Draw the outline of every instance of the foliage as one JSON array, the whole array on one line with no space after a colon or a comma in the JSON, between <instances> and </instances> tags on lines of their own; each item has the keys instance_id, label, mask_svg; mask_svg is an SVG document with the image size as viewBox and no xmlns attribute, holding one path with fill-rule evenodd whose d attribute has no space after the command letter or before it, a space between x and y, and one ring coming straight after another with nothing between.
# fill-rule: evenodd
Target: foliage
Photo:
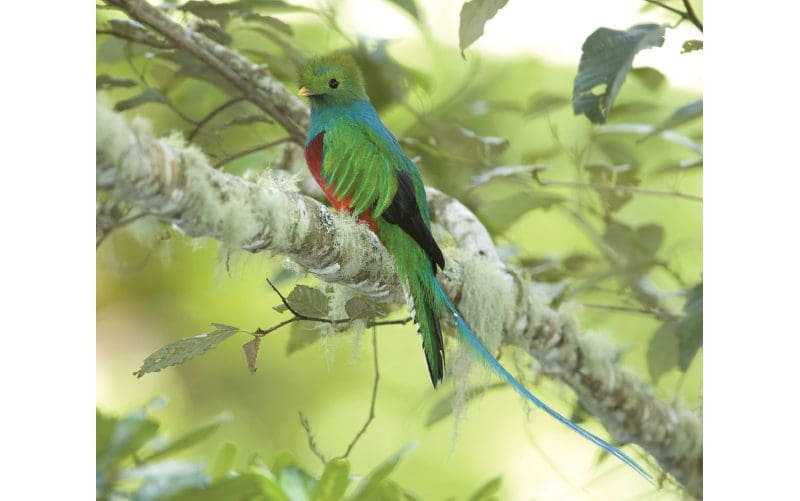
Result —
<instances>
[{"instance_id":1,"label":"foliage","mask_svg":"<svg viewBox=\"0 0 800 501\"><path fill-rule=\"evenodd\" d=\"M650 8L648 25L601 27L586 36L581 60L568 72L527 56L482 58L477 41L508 2L472 0L461 5L459 37L445 45L423 36L430 28L415 0L388 0L419 27L422 42L406 44L351 36L338 25L335 3L321 8L298 7L283 1L233 1L221 3L196 1L162 3L162 10L270 71L292 90L297 69L307 55L334 48L351 52L364 70L368 91L382 117L423 171L426 183L457 197L475 212L490 231L505 261L557 305L581 304L581 321L588 329L610 331L623 347L626 364L649 376L659 395L699 401L696 367L702 362L702 268L701 256L702 98L669 87L669 77L652 68L635 67L637 53L675 35ZM322 388L316 398L363 402L363 394L337 381L314 356L332 356L327 335L395 321L401 316L358 295L336 305L329 289L297 284L273 312L263 283L265 267L276 281L296 279L276 262L236 275L236 255L231 269L242 290L213 296L213 252L188 250L186 239L116 204L106 193L98 193L98 305L133 304L132 311L149 311L151 323L137 330L137 344L118 342L143 363L136 375L150 374L136 383L182 381L194 406L241 400L244 412L263 414L275 429L297 428L296 422L281 427L279 417L308 402L298 398L310 386ZM131 116L148 116L158 133L177 132L214 160L220 169L251 177L269 169L296 174L305 168L285 143L286 132L216 72L153 30L113 10L97 10L97 93ZM280 457L268 468L258 460L234 469L234 446L226 446L206 465L169 463L177 449L155 456L159 425L142 410L117 418L98 412L98 490L145 494L165 483L200 489L270 491L291 498L327 499L312 493L373 492L349 480L349 462L332 460L318 474ZM395 374L383 374L403 401L415 401L428 386L407 368L413 356L389 349L386 356L396 357ZM434 424L450 416L454 397L448 393L420 414ZM221 382L233 374L254 372L260 355L264 379L235 388ZM281 350L268 351L268 334L287 325ZM404 491L385 478L375 481L394 496ZM226 321L244 328L216 324L206 335L193 336L211 321ZM702 40L685 40L683 52L702 51ZM481 400L487 384L476 384L465 396ZM156 259L165 248L177 257L167 265ZM252 403L267 390L276 392L268 402ZM490 482L479 499L491 497L497 484ZM181 364L202 355L204 364ZM244 341L244 361L239 347L230 339ZM136 366L122 365L127 378ZM469 47L469 62L458 56ZM388 412L378 418L400 420ZM117 332L110 327L97 338Z\"/></svg>"},{"instance_id":2,"label":"foliage","mask_svg":"<svg viewBox=\"0 0 800 501\"><path fill-rule=\"evenodd\" d=\"M163 399L159 399L120 417L97 410L96 415L96 482L97 500L135 499L140 501L249 500L291 501L388 500L413 500L418 498L390 478L392 472L401 460L413 450L413 446L404 447L363 476L352 476L348 459L335 458L325 463L319 476L309 473L290 453L280 453L268 466L257 453L237 461L238 447L227 441L210 461L196 461L177 458L179 453L206 440L224 424L226 419L222 416L172 439L159 435L160 424L148 412L164 404ZM500 478L495 478L478 490L470 499L485 500L499 488Z\"/></svg>"}]
</instances>

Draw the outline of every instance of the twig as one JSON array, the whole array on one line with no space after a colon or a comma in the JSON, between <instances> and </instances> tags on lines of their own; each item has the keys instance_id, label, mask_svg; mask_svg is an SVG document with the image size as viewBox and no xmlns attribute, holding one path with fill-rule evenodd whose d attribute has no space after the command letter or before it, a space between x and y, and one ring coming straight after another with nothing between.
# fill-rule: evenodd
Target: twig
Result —
<instances>
[{"instance_id":1,"label":"twig","mask_svg":"<svg viewBox=\"0 0 800 501\"><path fill-rule=\"evenodd\" d=\"M307 419L302 412L298 412L301 425L304 429L306 433L309 447L312 452L323 464L323 465L327 463L325 456L320 452L318 448L310 425Z\"/></svg>"},{"instance_id":2,"label":"twig","mask_svg":"<svg viewBox=\"0 0 800 501\"><path fill-rule=\"evenodd\" d=\"M231 65L232 61L224 59L232 57L228 49L210 40L197 32L190 32L170 18L158 8L142 0L106 0L107 4L115 6L126 12L130 17L152 28L180 48L194 56L240 90L245 98L252 102L278 122L289 134L293 141L302 145L305 139L304 127L291 117L296 113L289 113L290 104L287 98L295 98L284 88L279 85L276 80L271 82L274 87L267 88L241 75ZM247 64L252 74L259 68L235 55L236 63ZM275 80L270 74L270 80Z\"/></svg>"},{"instance_id":3,"label":"twig","mask_svg":"<svg viewBox=\"0 0 800 501\"><path fill-rule=\"evenodd\" d=\"M147 215L147 212L140 212L140 213L121 219L115 223L105 228L100 229L104 233L96 240L96 249L98 248L112 231L137 220Z\"/></svg>"},{"instance_id":4,"label":"twig","mask_svg":"<svg viewBox=\"0 0 800 501\"><path fill-rule=\"evenodd\" d=\"M244 100L243 96L231 99L223 103L219 106L210 112L201 120L197 123L196 127L192 130L188 136L188 141L191 142L196 135L200 130L203 127L215 117L215 116L229 107L240 102Z\"/></svg>"},{"instance_id":5,"label":"twig","mask_svg":"<svg viewBox=\"0 0 800 501\"><path fill-rule=\"evenodd\" d=\"M534 170L533 175L534 180L541 186L560 186L581 189L593 189L605 191L615 191L647 195L664 196L670 196L698 202L704 201L702 197L675 191L666 191L634 187L635 186L610 185L591 183L584 183L565 181L558 181L546 180L539 178L538 173Z\"/></svg>"},{"instance_id":6,"label":"twig","mask_svg":"<svg viewBox=\"0 0 800 501\"><path fill-rule=\"evenodd\" d=\"M347 458L354 446L365 432L375 416L375 408L379 378L379 373L377 347L377 328L373 326L373 349L374 371L374 377L369 414L361 429L357 433L347 447L347 448L341 458Z\"/></svg>"},{"instance_id":7,"label":"twig","mask_svg":"<svg viewBox=\"0 0 800 501\"><path fill-rule=\"evenodd\" d=\"M689 21L693 23L702 33L703 31L703 25L693 8L689 0L683 0L684 7L686 8L686 12Z\"/></svg>"},{"instance_id":8,"label":"twig","mask_svg":"<svg viewBox=\"0 0 800 501\"><path fill-rule=\"evenodd\" d=\"M331 324L335 326L354 321L350 318L338 319L332 319L308 316L300 313L293 309L285 297L267 277L266 280L275 293L279 296L283 304L295 317L283 323L283 325L287 324L291 321L305 320ZM412 320L411 316L402 319L379 321L371 321L367 322L367 327L373 327L385 325L402 325L406 324ZM275 330L271 328L268 332Z\"/></svg>"},{"instance_id":9,"label":"twig","mask_svg":"<svg viewBox=\"0 0 800 501\"><path fill-rule=\"evenodd\" d=\"M697 16L693 8L688 0L683 0L683 4L687 11L681 11L681 10L666 4L658 0L644 0L647 2L656 5L680 16L682 20L688 20L703 33L703 25Z\"/></svg>"},{"instance_id":10,"label":"twig","mask_svg":"<svg viewBox=\"0 0 800 501\"><path fill-rule=\"evenodd\" d=\"M256 152L261 151L286 142L291 141L291 137L285 137L277 140L240 151L215 163L213 168L218 169L230 162Z\"/></svg>"},{"instance_id":11,"label":"twig","mask_svg":"<svg viewBox=\"0 0 800 501\"><path fill-rule=\"evenodd\" d=\"M591 303L581 303L581 305L588 308L592 308L626 312L639 313L655 317L661 320L672 320L680 318L680 316L661 310L618 305L601 304Z\"/></svg>"}]
</instances>

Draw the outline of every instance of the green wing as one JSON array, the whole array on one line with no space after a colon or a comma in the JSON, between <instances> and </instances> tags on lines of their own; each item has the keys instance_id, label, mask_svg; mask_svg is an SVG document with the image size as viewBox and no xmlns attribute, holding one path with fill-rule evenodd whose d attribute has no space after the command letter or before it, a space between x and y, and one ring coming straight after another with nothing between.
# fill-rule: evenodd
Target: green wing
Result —
<instances>
[{"instance_id":1,"label":"green wing","mask_svg":"<svg viewBox=\"0 0 800 501\"><path fill-rule=\"evenodd\" d=\"M326 131L324 138L324 152L321 173L328 186L332 186L334 196L339 200L350 198L350 209L356 214L361 214L372 207L372 218L379 218L391 203L397 190L397 169L409 161L401 149L398 153L380 133L367 126L348 121L341 121Z\"/></svg>"}]
</instances>

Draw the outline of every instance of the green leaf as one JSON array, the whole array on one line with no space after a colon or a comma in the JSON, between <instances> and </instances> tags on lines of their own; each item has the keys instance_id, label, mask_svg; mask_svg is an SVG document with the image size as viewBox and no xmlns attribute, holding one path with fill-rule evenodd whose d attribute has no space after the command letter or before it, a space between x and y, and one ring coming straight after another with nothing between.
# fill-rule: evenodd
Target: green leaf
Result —
<instances>
[{"instance_id":1,"label":"green leaf","mask_svg":"<svg viewBox=\"0 0 800 501\"><path fill-rule=\"evenodd\" d=\"M243 344L243 349L245 353L248 369L251 374L256 372L257 369L256 364L259 347L260 347L261 337L254 337L253 339Z\"/></svg>"},{"instance_id":2,"label":"green leaf","mask_svg":"<svg viewBox=\"0 0 800 501\"><path fill-rule=\"evenodd\" d=\"M678 351L678 345L676 335L676 321L665 321L653 334L650 341L647 352L648 369L650 377L653 383L657 384L661 376L676 366Z\"/></svg>"},{"instance_id":3,"label":"green leaf","mask_svg":"<svg viewBox=\"0 0 800 501\"><path fill-rule=\"evenodd\" d=\"M327 463L321 477L314 490L311 497L312 501L325 501L342 499L349 484L349 476L350 466L348 461L343 458L336 458Z\"/></svg>"},{"instance_id":4,"label":"green leaf","mask_svg":"<svg viewBox=\"0 0 800 501\"><path fill-rule=\"evenodd\" d=\"M158 423L148 417L144 408L132 412L117 420L109 438L104 437L107 441L107 448L97 460L97 470L102 470L111 465L126 458L137 451L149 440L154 437L159 427ZM107 425L108 420L102 424Z\"/></svg>"},{"instance_id":5,"label":"green leaf","mask_svg":"<svg viewBox=\"0 0 800 501\"><path fill-rule=\"evenodd\" d=\"M507 4L508 0L472 0L463 4L460 14L459 39L459 45L461 52L463 58L464 50L477 40L484 32L484 25L497 14L497 12Z\"/></svg>"},{"instance_id":6,"label":"green leaf","mask_svg":"<svg viewBox=\"0 0 800 501\"><path fill-rule=\"evenodd\" d=\"M498 495L502 482L502 476L497 476L487 482L478 489L467 501L486 501L499 499Z\"/></svg>"},{"instance_id":7,"label":"green leaf","mask_svg":"<svg viewBox=\"0 0 800 501\"><path fill-rule=\"evenodd\" d=\"M291 308L300 315L315 318L326 318L329 313L329 307L328 298L324 293L317 289L303 285L297 285L294 290L290 293L286 299Z\"/></svg>"},{"instance_id":8,"label":"green leaf","mask_svg":"<svg viewBox=\"0 0 800 501\"><path fill-rule=\"evenodd\" d=\"M370 501L378 498L377 494L381 489L381 482L389 476L402 458L416 447L416 443L412 442L379 465L369 474L359 482L351 497L351 501Z\"/></svg>"},{"instance_id":9,"label":"green leaf","mask_svg":"<svg viewBox=\"0 0 800 501\"><path fill-rule=\"evenodd\" d=\"M270 124L275 123L267 117L262 114L257 114L255 115L251 115L239 116L229 121L225 122L218 127L221 129L225 129L230 127L241 126L249 126L262 123Z\"/></svg>"},{"instance_id":10,"label":"green leaf","mask_svg":"<svg viewBox=\"0 0 800 501\"><path fill-rule=\"evenodd\" d=\"M117 418L113 416L102 413L99 409L96 409L96 457L99 458L109 448L113 432L117 422Z\"/></svg>"},{"instance_id":11,"label":"green leaf","mask_svg":"<svg viewBox=\"0 0 800 501\"><path fill-rule=\"evenodd\" d=\"M681 53L686 53L703 49L703 40L688 40L683 43Z\"/></svg>"},{"instance_id":12,"label":"green leaf","mask_svg":"<svg viewBox=\"0 0 800 501\"><path fill-rule=\"evenodd\" d=\"M607 28L599 28L588 37L582 47L582 54L577 75L573 87L573 108L575 115L584 114L593 123L605 123L612 105L632 65L634 56L643 49L663 46L665 27L654 24L643 24L634 26L625 31L620 31Z\"/></svg>"},{"instance_id":13,"label":"green leaf","mask_svg":"<svg viewBox=\"0 0 800 501\"><path fill-rule=\"evenodd\" d=\"M209 468L209 474L214 481L217 481L227 477L234 463L237 452L237 446L231 442L225 442L220 449L215 457L213 462Z\"/></svg>"},{"instance_id":14,"label":"green leaf","mask_svg":"<svg viewBox=\"0 0 800 501\"><path fill-rule=\"evenodd\" d=\"M348 300L345 305L345 311L350 319L368 319L385 316L387 313L381 306L374 302L356 295Z\"/></svg>"},{"instance_id":15,"label":"green leaf","mask_svg":"<svg viewBox=\"0 0 800 501\"><path fill-rule=\"evenodd\" d=\"M595 164L584 167L590 173L590 180L592 184L607 186L637 186L641 183L641 179L637 176L637 169L633 169L627 164L611 166L602 164ZM628 192L603 189L595 189L597 195L603 203L604 210L609 213L615 212L621 208L633 198L633 194Z\"/></svg>"},{"instance_id":16,"label":"green leaf","mask_svg":"<svg viewBox=\"0 0 800 501\"><path fill-rule=\"evenodd\" d=\"M703 337L703 314L702 310L703 294L703 285L700 283L689 292L684 308L685 316L678 321L676 328L676 335L678 339L678 362L681 370L686 371L691 363L696 353L702 345Z\"/></svg>"},{"instance_id":17,"label":"green leaf","mask_svg":"<svg viewBox=\"0 0 800 501\"><path fill-rule=\"evenodd\" d=\"M529 97L525 113L530 116L535 117L550 112L563 106L569 103L569 98L563 95L543 93L537 93Z\"/></svg>"},{"instance_id":18,"label":"green leaf","mask_svg":"<svg viewBox=\"0 0 800 501\"><path fill-rule=\"evenodd\" d=\"M169 101L165 95L155 88L149 88L141 93L133 97L117 102L114 107L115 111L123 111L131 109L147 103L169 104Z\"/></svg>"},{"instance_id":19,"label":"green leaf","mask_svg":"<svg viewBox=\"0 0 800 501\"><path fill-rule=\"evenodd\" d=\"M221 414L208 423L193 430L171 441L167 445L142 459L143 462L150 462L176 453L182 450L192 446L206 439L218 429L221 425L231 420L229 414Z\"/></svg>"},{"instance_id":20,"label":"green leaf","mask_svg":"<svg viewBox=\"0 0 800 501\"><path fill-rule=\"evenodd\" d=\"M503 199L490 201L481 205L478 209L480 218L486 225L492 234L500 234L511 228L516 221L530 211L538 209L548 209L565 201L564 197L547 190L532 190L515 194Z\"/></svg>"},{"instance_id":21,"label":"green leaf","mask_svg":"<svg viewBox=\"0 0 800 501\"><path fill-rule=\"evenodd\" d=\"M618 258L622 260L624 267L636 268L639 275L645 272L643 265L654 262L655 255L663 240L663 229L660 225L652 224L643 225L635 229L618 221L612 221L607 223L603 239L616 253Z\"/></svg>"},{"instance_id":22,"label":"green leaf","mask_svg":"<svg viewBox=\"0 0 800 501\"><path fill-rule=\"evenodd\" d=\"M629 73L642 83L648 90L653 91L657 90L665 84L666 78L661 72L654 68L650 67L639 67L631 70Z\"/></svg>"},{"instance_id":23,"label":"green leaf","mask_svg":"<svg viewBox=\"0 0 800 501\"><path fill-rule=\"evenodd\" d=\"M310 326L305 322L294 322L291 327L289 338L286 348L286 354L290 355L295 352L312 345L322 339L322 335L320 331Z\"/></svg>"},{"instance_id":24,"label":"green leaf","mask_svg":"<svg viewBox=\"0 0 800 501\"><path fill-rule=\"evenodd\" d=\"M386 0L391 3L396 5L400 8L405 11L410 15L416 20L419 20L419 13L416 4L414 0Z\"/></svg>"},{"instance_id":25,"label":"green leaf","mask_svg":"<svg viewBox=\"0 0 800 501\"><path fill-rule=\"evenodd\" d=\"M664 121L657 125L648 133L637 141L641 142L651 137L659 134L666 130L671 129L692 120L703 116L703 101L702 99L683 106L677 110Z\"/></svg>"},{"instance_id":26,"label":"green leaf","mask_svg":"<svg viewBox=\"0 0 800 501\"><path fill-rule=\"evenodd\" d=\"M436 402L429 412L425 425L429 427L446 418L452 414L454 405L455 396L455 392L451 391ZM474 398L489 391L505 387L507 383L494 383L484 386L471 387L466 393L466 403Z\"/></svg>"},{"instance_id":27,"label":"green leaf","mask_svg":"<svg viewBox=\"0 0 800 501\"><path fill-rule=\"evenodd\" d=\"M274 17L255 13L245 15L244 19L248 21L255 21L264 24L288 35L293 35L293 31L290 25L279 19Z\"/></svg>"},{"instance_id":28,"label":"green leaf","mask_svg":"<svg viewBox=\"0 0 800 501\"><path fill-rule=\"evenodd\" d=\"M253 473L245 473L233 478L224 478L207 487L189 489L168 497L166 501L209 501L232 500L254 500L289 501L276 484L267 477Z\"/></svg>"},{"instance_id":29,"label":"green leaf","mask_svg":"<svg viewBox=\"0 0 800 501\"><path fill-rule=\"evenodd\" d=\"M97 90L113 88L118 87L132 87L137 85L137 82L133 80L109 75L106 74L96 75L96 88Z\"/></svg>"},{"instance_id":30,"label":"green leaf","mask_svg":"<svg viewBox=\"0 0 800 501\"><path fill-rule=\"evenodd\" d=\"M159 371L169 366L181 364L192 358L204 354L241 330L237 328L220 324L212 324L216 327L214 331L169 343L152 354L145 359L141 368L133 374L140 378L145 374Z\"/></svg>"},{"instance_id":31,"label":"green leaf","mask_svg":"<svg viewBox=\"0 0 800 501\"><path fill-rule=\"evenodd\" d=\"M309 501L312 493L316 487L317 481L303 470L296 466L287 466L280 471L279 478L279 484L286 496L292 501Z\"/></svg>"},{"instance_id":32,"label":"green leaf","mask_svg":"<svg viewBox=\"0 0 800 501\"><path fill-rule=\"evenodd\" d=\"M111 30L126 38L123 43L129 43L130 39L159 46L165 44L164 40L157 36L147 29L140 23L136 21L124 19L113 19L108 21Z\"/></svg>"}]
</instances>

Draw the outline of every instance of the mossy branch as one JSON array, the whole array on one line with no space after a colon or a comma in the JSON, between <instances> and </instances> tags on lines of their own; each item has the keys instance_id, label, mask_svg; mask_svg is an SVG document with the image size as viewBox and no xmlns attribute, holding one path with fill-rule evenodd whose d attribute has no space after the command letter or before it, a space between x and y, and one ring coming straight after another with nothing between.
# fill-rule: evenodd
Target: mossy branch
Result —
<instances>
[{"instance_id":1,"label":"mossy branch","mask_svg":"<svg viewBox=\"0 0 800 501\"><path fill-rule=\"evenodd\" d=\"M97 108L97 188L108 191L112 199L123 201L174 226L190 237L213 237L227 247L285 255L322 280L347 285L379 301L402 301L401 290L394 274L391 259L374 234L351 217L332 213L316 200L298 193L282 180L267 174L255 182L215 170L202 153L179 138L156 139L142 120L130 122L101 104ZM459 248L446 250L449 265L440 279L474 329L490 346L502 343L519 345L541 364L542 372L569 385L618 442L639 444L695 496L702 497L702 418L682 405L659 400L638 376L616 365L614 348L580 329L573 311L555 311L533 283L522 280L499 258L489 234L472 213L459 202L435 190L428 189L432 219L452 235Z\"/></svg>"}]
</instances>

